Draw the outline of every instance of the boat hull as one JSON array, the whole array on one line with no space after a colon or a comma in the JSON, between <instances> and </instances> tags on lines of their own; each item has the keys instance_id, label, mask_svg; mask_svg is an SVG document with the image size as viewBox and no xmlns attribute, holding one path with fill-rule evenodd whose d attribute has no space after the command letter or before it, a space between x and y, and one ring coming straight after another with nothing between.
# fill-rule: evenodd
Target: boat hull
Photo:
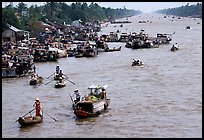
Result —
<instances>
[{"instance_id":1,"label":"boat hull","mask_svg":"<svg viewBox=\"0 0 204 140\"><path fill-rule=\"evenodd\" d=\"M74 114L75 114L77 118L82 118L95 117L99 116L102 112L106 111L110 103L110 99L101 99L101 100L94 102L89 102L83 101L77 102L77 104L72 106L76 107L74 109ZM84 107L82 106L86 106L86 110Z\"/></svg>"},{"instance_id":2,"label":"boat hull","mask_svg":"<svg viewBox=\"0 0 204 140\"><path fill-rule=\"evenodd\" d=\"M56 85L55 83L55 88L61 88L66 86L66 84L61 83L57 83Z\"/></svg>"},{"instance_id":3,"label":"boat hull","mask_svg":"<svg viewBox=\"0 0 204 140\"><path fill-rule=\"evenodd\" d=\"M42 123L43 119L43 117L39 117L41 116L37 117L28 116L23 118L21 117L19 117L18 122L21 126L27 126L36 124L41 123Z\"/></svg>"}]
</instances>

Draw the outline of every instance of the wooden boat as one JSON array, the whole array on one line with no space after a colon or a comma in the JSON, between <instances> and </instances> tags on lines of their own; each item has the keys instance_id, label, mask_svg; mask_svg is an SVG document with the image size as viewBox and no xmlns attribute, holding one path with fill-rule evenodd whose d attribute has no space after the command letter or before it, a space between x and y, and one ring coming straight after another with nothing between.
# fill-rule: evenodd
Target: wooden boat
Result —
<instances>
[{"instance_id":1,"label":"wooden boat","mask_svg":"<svg viewBox=\"0 0 204 140\"><path fill-rule=\"evenodd\" d=\"M126 42L125 47L128 48L132 48L132 42Z\"/></svg>"},{"instance_id":2,"label":"wooden boat","mask_svg":"<svg viewBox=\"0 0 204 140\"><path fill-rule=\"evenodd\" d=\"M114 48L116 47L112 48L105 49L105 52L111 52L116 51L120 51L122 46L118 47L120 48Z\"/></svg>"},{"instance_id":3,"label":"wooden boat","mask_svg":"<svg viewBox=\"0 0 204 140\"><path fill-rule=\"evenodd\" d=\"M34 60L32 61L37 62L43 62L47 61L48 55L48 51L45 49L35 49L34 56Z\"/></svg>"},{"instance_id":4,"label":"wooden boat","mask_svg":"<svg viewBox=\"0 0 204 140\"><path fill-rule=\"evenodd\" d=\"M63 79L65 78L59 75L60 74L55 73L54 76L54 80L61 80L62 77Z\"/></svg>"},{"instance_id":5,"label":"wooden boat","mask_svg":"<svg viewBox=\"0 0 204 140\"><path fill-rule=\"evenodd\" d=\"M142 63L132 62L132 66L142 66L144 64L141 62Z\"/></svg>"},{"instance_id":6,"label":"wooden boat","mask_svg":"<svg viewBox=\"0 0 204 140\"><path fill-rule=\"evenodd\" d=\"M16 67L12 67L14 68L2 68L2 78L5 78L10 77L8 78L13 77L17 77L16 71Z\"/></svg>"},{"instance_id":7,"label":"wooden boat","mask_svg":"<svg viewBox=\"0 0 204 140\"><path fill-rule=\"evenodd\" d=\"M44 122L43 121L43 116L38 116L34 117L30 116L25 116L27 117L19 117L18 122L21 126L27 126L36 124Z\"/></svg>"},{"instance_id":8,"label":"wooden boat","mask_svg":"<svg viewBox=\"0 0 204 140\"><path fill-rule=\"evenodd\" d=\"M58 52L56 48L53 48L49 47L48 54L47 61L58 61L56 60L60 57L58 57Z\"/></svg>"},{"instance_id":9,"label":"wooden boat","mask_svg":"<svg viewBox=\"0 0 204 140\"><path fill-rule=\"evenodd\" d=\"M128 42L129 40L129 35L127 33L123 33L120 35L119 42Z\"/></svg>"},{"instance_id":10,"label":"wooden boat","mask_svg":"<svg viewBox=\"0 0 204 140\"><path fill-rule=\"evenodd\" d=\"M100 89L105 89L109 86L105 85L102 87L93 85L88 88L89 89L92 91L88 94L89 95L84 97L86 98L82 98L82 100L78 102L74 103L75 104L71 106L74 108L74 114L75 114L77 118L84 118L91 117L95 117L99 115L103 112L106 111L110 103L110 99L108 99L105 93L104 98L97 97L93 91L94 90L97 88Z\"/></svg>"},{"instance_id":11,"label":"wooden boat","mask_svg":"<svg viewBox=\"0 0 204 140\"><path fill-rule=\"evenodd\" d=\"M139 49L152 48L158 48L159 46L159 44L154 44L154 43L150 41L148 42L144 42L140 40L136 40L134 41L133 41L132 45L132 49Z\"/></svg>"},{"instance_id":12,"label":"wooden boat","mask_svg":"<svg viewBox=\"0 0 204 140\"><path fill-rule=\"evenodd\" d=\"M173 45L171 49L169 50L174 51L176 51L180 49L174 46Z\"/></svg>"},{"instance_id":13,"label":"wooden boat","mask_svg":"<svg viewBox=\"0 0 204 140\"><path fill-rule=\"evenodd\" d=\"M55 88L61 88L66 86L66 84L63 80L61 81L57 81L55 85Z\"/></svg>"},{"instance_id":14,"label":"wooden boat","mask_svg":"<svg viewBox=\"0 0 204 140\"><path fill-rule=\"evenodd\" d=\"M132 66L142 66L143 65L143 61L142 63L139 59L137 60L133 59Z\"/></svg>"},{"instance_id":15,"label":"wooden boat","mask_svg":"<svg viewBox=\"0 0 204 140\"><path fill-rule=\"evenodd\" d=\"M91 44L88 46L84 47L84 52L85 50L84 55L84 57L94 57L98 55L98 51L95 45L91 45Z\"/></svg>"},{"instance_id":16,"label":"wooden boat","mask_svg":"<svg viewBox=\"0 0 204 140\"><path fill-rule=\"evenodd\" d=\"M84 57L84 54L85 52L83 44L78 44L75 51L75 58L79 58Z\"/></svg>"},{"instance_id":17,"label":"wooden boat","mask_svg":"<svg viewBox=\"0 0 204 140\"><path fill-rule=\"evenodd\" d=\"M30 81L30 85L34 85L39 84L43 82L43 78L40 76L35 76L37 77L33 77Z\"/></svg>"}]
</instances>

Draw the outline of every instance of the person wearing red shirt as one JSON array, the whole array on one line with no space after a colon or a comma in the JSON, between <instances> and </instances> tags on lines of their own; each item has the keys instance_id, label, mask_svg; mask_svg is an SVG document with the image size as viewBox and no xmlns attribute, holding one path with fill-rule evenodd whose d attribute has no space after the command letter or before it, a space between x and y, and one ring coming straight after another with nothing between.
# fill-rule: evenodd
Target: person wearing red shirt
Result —
<instances>
[{"instance_id":1,"label":"person wearing red shirt","mask_svg":"<svg viewBox=\"0 0 204 140\"><path fill-rule=\"evenodd\" d=\"M40 116L40 112L41 108L40 105L40 101L38 97L37 97L33 106L35 106L36 110L36 116Z\"/></svg>"}]
</instances>

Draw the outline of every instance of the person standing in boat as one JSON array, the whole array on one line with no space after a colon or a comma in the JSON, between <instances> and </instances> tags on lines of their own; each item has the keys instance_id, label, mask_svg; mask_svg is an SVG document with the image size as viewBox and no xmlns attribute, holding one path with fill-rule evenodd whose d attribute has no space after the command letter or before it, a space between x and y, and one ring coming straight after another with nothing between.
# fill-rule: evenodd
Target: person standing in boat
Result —
<instances>
[{"instance_id":1,"label":"person standing in boat","mask_svg":"<svg viewBox=\"0 0 204 140\"><path fill-rule=\"evenodd\" d=\"M36 117L38 116L42 116L40 114L41 107L40 106L41 103L38 97L37 97L33 106L34 108L35 106L36 112Z\"/></svg>"},{"instance_id":2,"label":"person standing in boat","mask_svg":"<svg viewBox=\"0 0 204 140\"><path fill-rule=\"evenodd\" d=\"M100 99L104 99L104 98L106 95L105 89L103 87L102 90L99 95L100 97Z\"/></svg>"},{"instance_id":3,"label":"person standing in boat","mask_svg":"<svg viewBox=\"0 0 204 140\"><path fill-rule=\"evenodd\" d=\"M177 43L172 46L176 49L180 48L178 46L178 43Z\"/></svg>"},{"instance_id":4,"label":"person standing in boat","mask_svg":"<svg viewBox=\"0 0 204 140\"><path fill-rule=\"evenodd\" d=\"M95 95L98 99L99 97L99 86L97 86L95 90Z\"/></svg>"},{"instance_id":5,"label":"person standing in boat","mask_svg":"<svg viewBox=\"0 0 204 140\"><path fill-rule=\"evenodd\" d=\"M62 70L60 70L59 73L59 77L62 77L64 74L63 75Z\"/></svg>"},{"instance_id":6,"label":"person standing in boat","mask_svg":"<svg viewBox=\"0 0 204 140\"><path fill-rule=\"evenodd\" d=\"M74 92L75 93L71 96L74 96L75 94L76 98L76 102L80 101L81 96L79 91L77 90L79 89L75 89Z\"/></svg>"},{"instance_id":7,"label":"person standing in boat","mask_svg":"<svg viewBox=\"0 0 204 140\"><path fill-rule=\"evenodd\" d=\"M36 68L34 64L33 69L35 74L36 72Z\"/></svg>"},{"instance_id":8,"label":"person standing in boat","mask_svg":"<svg viewBox=\"0 0 204 140\"><path fill-rule=\"evenodd\" d=\"M59 74L60 70L59 65L57 65L56 68L56 74Z\"/></svg>"}]
</instances>

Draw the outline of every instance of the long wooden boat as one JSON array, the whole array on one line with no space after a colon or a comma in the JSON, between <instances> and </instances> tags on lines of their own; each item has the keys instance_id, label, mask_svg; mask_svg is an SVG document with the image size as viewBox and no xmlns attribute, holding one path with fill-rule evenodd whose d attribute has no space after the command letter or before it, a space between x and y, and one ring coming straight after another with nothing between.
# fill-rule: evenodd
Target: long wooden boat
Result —
<instances>
[{"instance_id":1,"label":"long wooden boat","mask_svg":"<svg viewBox=\"0 0 204 140\"><path fill-rule=\"evenodd\" d=\"M107 98L106 93L103 99L100 99L102 98L96 96L94 92L91 90L94 90L98 87L94 85L93 85L88 88L89 89L92 91L87 96L80 101L76 103L72 106L74 109L74 114L75 114L77 118L84 118L91 117L95 117L99 116L102 112L106 111L110 103L110 99ZM97 89L107 88L107 85L106 85L102 87L97 86L100 87Z\"/></svg>"},{"instance_id":2,"label":"long wooden boat","mask_svg":"<svg viewBox=\"0 0 204 140\"><path fill-rule=\"evenodd\" d=\"M159 44L155 44L152 42L146 42L138 41L134 41L132 45L132 49L140 49L153 48L158 48L159 46Z\"/></svg>"},{"instance_id":3,"label":"long wooden boat","mask_svg":"<svg viewBox=\"0 0 204 140\"><path fill-rule=\"evenodd\" d=\"M27 126L36 124L44 122L43 121L43 116L38 116L34 117L30 116L25 116L27 117L19 117L18 122L21 126Z\"/></svg>"},{"instance_id":4,"label":"long wooden boat","mask_svg":"<svg viewBox=\"0 0 204 140\"><path fill-rule=\"evenodd\" d=\"M105 49L105 52L107 52L120 51L122 47L121 45L119 48L114 48L116 47L112 48Z\"/></svg>"}]
</instances>

